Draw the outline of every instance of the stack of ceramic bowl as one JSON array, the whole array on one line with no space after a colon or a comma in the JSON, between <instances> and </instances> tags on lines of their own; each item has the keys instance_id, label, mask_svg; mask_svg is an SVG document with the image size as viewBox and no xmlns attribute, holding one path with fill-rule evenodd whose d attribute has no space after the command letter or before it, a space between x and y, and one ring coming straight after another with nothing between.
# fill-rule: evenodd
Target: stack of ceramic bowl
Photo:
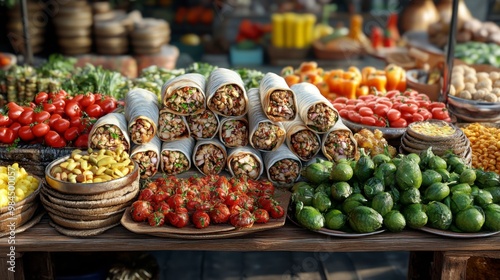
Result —
<instances>
[{"instance_id":1,"label":"stack of ceramic bowl","mask_svg":"<svg viewBox=\"0 0 500 280\"><path fill-rule=\"evenodd\" d=\"M47 166L45 175L46 183L42 188L40 198L44 207L48 213L51 220L50 223L59 233L69 236L80 237L84 237L97 235L119 224L123 213L135 200L139 192L139 182L140 178L138 165L136 163L133 171L127 175L123 177L100 183L71 183L58 180L51 175L50 170L68 158L64 157L53 162Z\"/></svg>"},{"instance_id":2,"label":"stack of ceramic bowl","mask_svg":"<svg viewBox=\"0 0 500 280\"><path fill-rule=\"evenodd\" d=\"M85 1L76 0L67 2L63 5L59 5L59 10L53 19L58 43L61 53L68 55L75 55L89 53L92 47L92 31L91 27L93 23L92 12L91 6Z\"/></svg>"},{"instance_id":3,"label":"stack of ceramic bowl","mask_svg":"<svg viewBox=\"0 0 500 280\"><path fill-rule=\"evenodd\" d=\"M155 54L161 52L161 47L166 44L170 41L170 28L168 23L164 20L148 18L143 20L140 22L135 24L133 31L131 33L131 42L133 49L134 53L147 55L148 54Z\"/></svg>"},{"instance_id":4,"label":"stack of ceramic bowl","mask_svg":"<svg viewBox=\"0 0 500 280\"><path fill-rule=\"evenodd\" d=\"M133 27L134 23L142 20L142 16L138 11L134 11L127 14L122 11L119 10L115 11L110 11L105 13L101 13L94 16L94 28L96 48L96 52L101 54L116 55L127 53L129 50L129 40L128 36Z\"/></svg>"},{"instance_id":5,"label":"stack of ceramic bowl","mask_svg":"<svg viewBox=\"0 0 500 280\"><path fill-rule=\"evenodd\" d=\"M45 39L44 37L47 24L44 11L45 4L40 1L38 2L27 2L28 20L28 30L30 37L30 42L32 53L36 54L41 52L45 43ZM8 11L8 17L6 26L7 36L15 52L19 52L24 53L25 51L24 35L21 11L20 7L17 5Z\"/></svg>"},{"instance_id":6,"label":"stack of ceramic bowl","mask_svg":"<svg viewBox=\"0 0 500 280\"><path fill-rule=\"evenodd\" d=\"M14 208L7 206L0 208L0 236L11 234L11 231L19 232L25 227L32 226L32 223L36 223L40 220L42 213L36 214L38 209L39 203L39 194L42 184L42 180L38 178L39 182L39 187L24 199L15 203ZM15 228L11 228L12 223L15 223ZM33 219L35 215L38 219Z\"/></svg>"},{"instance_id":7,"label":"stack of ceramic bowl","mask_svg":"<svg viewBox=\"0 0 500 280\"><path fill-rule=\"evenodd\" d=\"M402 153L418 153L431 147L435 155L441 156L450 151L464 159L466 164L470 165L472 160L472 150L470 144L470 142L461 129L450 123L438 120L431 120L427 121L415 122L409 125L406 131L401 138L401 144L400 148Z\"/></svg>"}]
</instances>

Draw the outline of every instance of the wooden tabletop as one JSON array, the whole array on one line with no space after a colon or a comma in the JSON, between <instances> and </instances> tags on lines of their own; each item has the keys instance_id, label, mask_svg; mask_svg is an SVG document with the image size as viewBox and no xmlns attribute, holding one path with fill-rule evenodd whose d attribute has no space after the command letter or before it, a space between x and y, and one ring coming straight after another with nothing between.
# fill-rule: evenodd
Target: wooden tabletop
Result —
<instances>
[{"instance_id":1,"label":"wooden tabletop","mask_svg":"<svg viewBox=\"0 0 500 280\"><path fill-rule=\"evenodd\" d=\"M232 251L297 251L320 252L357 252L380 251L500 251L500 234L488 237L476 238L453 238L440 236L416 230L406 230L401 233L394 233L384 232L379 234L357 238L343 238L324 235L301 228L287 221L284 227L226 239L196 240L165 238L139 234L131 232L120 225L98 236L83 238L75 238L62 235L50 226L48 218L44 217L41 222L24 232L15 235L15 246L16 252L24 252L43 251L48 252L77 251L81 252L112 251L138 251L181 250ZM0 239L0 251L5 251L12 245L8 243L8 239L5 237Z\"/></svg>"}]
</instances>

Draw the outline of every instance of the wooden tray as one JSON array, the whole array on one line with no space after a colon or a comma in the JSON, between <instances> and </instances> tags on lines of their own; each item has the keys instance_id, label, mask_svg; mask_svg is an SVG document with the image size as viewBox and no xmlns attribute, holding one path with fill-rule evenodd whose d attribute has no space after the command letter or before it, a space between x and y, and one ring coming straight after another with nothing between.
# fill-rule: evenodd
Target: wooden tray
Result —
<instances>
[{"instance_id":1,"label":"wooden tray","mask_svg":"<svg viewBox=\"0 0 500 280\"><path fill-rule=\"evenodd\" d=\"M135 233L151 235L161 237L165 237L185 239L218 239L246 235L256 232L278 228L282 227L285 223L286 219L286 210L288 207L290 201L291 193L285 189L276 188L274 198L278 201L285 211L285 215L279 219L270 219L268 223L262 224L255 223L251 228L246 228L238 229L229 224L215 224L203 229L197 229L191 224L183 228L176 228L171 226L153 227L145 223L139 223L132 220L129 209L126 210L123 215L121 220L121 224L130 231Z\"/></svg>"}]
</instances>

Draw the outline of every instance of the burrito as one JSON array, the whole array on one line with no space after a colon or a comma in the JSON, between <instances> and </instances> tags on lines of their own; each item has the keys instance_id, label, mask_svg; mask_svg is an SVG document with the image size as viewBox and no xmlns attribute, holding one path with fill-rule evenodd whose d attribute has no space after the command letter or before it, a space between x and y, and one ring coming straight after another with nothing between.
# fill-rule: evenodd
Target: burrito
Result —
<instances>
[{"instance_id":1,"label":"burrito","mask_svg":"<svg viewBox=\"0 0 500 280\"><path fill-rule=\"evenodd\" d=\"M249 111L248 115L249 125L249 141L252 147L261 151L266 152L275 150L284 143L285 139L286 133L282 123L269 120L265 115L260 104L259 94L257 88L249 89Z\"/></svg>"},{"instance_id":2,"label":"burrito","mask_svg":"<svg viewBox=\"0 0 500 280\"><path fill-rule=\"evenodd\" d=\"M212 71L208 79L207 88L207 107L216 113L220 115L228 117L235 116L242 116L246 114L248 110L248 99L244 84L239 74L232 70L224 68L218 68Z\"/></svg>"},{"instance_id":3,"label":"burrito","mask_svg":"<svg viewBox=\"0 0 500 280\"><path fill-rule=\"evenodd\" d=\"M227 157L226 149L222 143L215 138L213 139L203 140L199 140L195 145L192 158L196 167L199 171L205 175L214 175L220 173L224 168L226 163Z\"/></svg>"},{"instance_id":4,"label":"burrito","mask_svg":"<svg viewBox=\"0 0 500 280\"><path fill-rule=\"evenodd\" d=\"M202 139L211 139L217 134L219 126L219 120L218 116L209 109L205 109L202 113L186 116L186 120L188 124L190 134L195 140Z\"/></svg>"},{"instance_id":5,"label":"burrito","mask_svg":"<svg viewBox=\"0 0 500 280\"><path fill-rule=\"evenodd\" d=\"M197 114L203 112L206 106L205 103L205 91L206 81L203 75L196 73L187 73L189 74L184 74L171 79L164 84L162 88L162 102L163 106L168 112L186 116L192 114Z\"/></svg>"},{"instance_id":6,"label":"burrito","mask_svg":"<svg viewBox=\"0 0 500 280\"><path fill-rule=\"evenodd\" d=\"M161 140L155 135L150 142L138 145L134 145L131 150L131 159L135 161L139 165L140 177L143 179L150 178L156 174L159 166L160 158Z\"/></svg>"},{"instance_id":7,"label":"burrito","mask_svg":"<svg viewBox=\"0 0 500 280\"><path fill-rule=\"evenodd\" d=\"M106 149L114 151L119 147L123 145L123 150L129 152L130 148L130 139L127 130L127 123L124 114L120 113L110 113L99 118L93 126L89 134L88 143L88 147L94 149Z\"/></svg>"},{"instance_id":8,"label":"burrito","mask_svg":"<svg viewBox=\"0 0 500 280\"><path fill-rule=\"evenodd\" d=\"M330 129L327 133L323 135L322 144L322 151L324 155L328 158L328 160L337 162L342 159L356 159L358 155L357 152L357 143L353 135L352 131L339 120L334 127Z\"/></svg>"},{"instance_id":9,"label":"burrito","mask_svg":"<svg viewBox=\"0 0 500 280\"><path fill-rule=\"evenodd\" d=\"M158 137L163 141L168 142L189 137L190 134L187 122L184 116L178 115L171 113L166 110L161 110L159 117Z\"/></svg>"},{"instance_id":10,"label":"burrito","mask_svg":"<svg viewBox=\"0 0 500 280\"><path fill-rule=\"evenodd\" d=\"M262 175L264 168L263 161L260 152L248 146L234 148L228 150L227 167L231 175L236 177L243 176L256 180Z\"/></svg>"},{"instance_id":11,"label":"burrito","mask_svg":"<svg viewBox=\"0 0 500 280\"><path fill-rule=\"evenodd\" d=\"M219 133L219 137L221 141L226 147L230 148L246 146L248 143L248 121L246 117L242 116L241 117L229 118L222 118Z\"/></svg>"},{"instance_id":12,"label":"burrito","mask_svg":"<svg viewBox=\"0 0 500 280\"><path fill-rule=\"evenodd\" d=\"M275 151L263 153L263 158L267 174L268 179L273 183L277 185L285 186L289 186L296 182L300 176L301 169L302 167L300 159L294 154L290 150L286 145L282 145Z\"/></svg>"},{"instance_id":13,"label":"burrito","mask_svg":"<svg viewBox=\"0 0 500 280\"><path fill-rule=\"evenodd\" d=\"M182 173L189 170L191 167L191 159L194 145L195 141L193 138L189 137L173 142L163 142L161 149L161 170L167 175L174 175Z\"/></svg>"},{"instance_id":14,"label":"burrito","mask_svg":"<svg viewBox=\"0 0 500 280\"><path fill-rule=\"evenodd\" d=\"M297 116L296 119L292 121L288 122L283 122L283 125L286 131L286 143L291 151L303 161L308 161L314 157L320 151L321 145L321 139L319 135L313 131L307 128L303 121Z\"/></svg>"},{"instance_id":15,"label":"burrito","mask_svg":"<svg viewBox=\"0 0 500 280\"><path fill-rule=\"evenodd\" d=\"M338 121L339 117L338 111L333 106L330 101L323 96L315 85L306 82L293 85L291 88L295 93L297 97L297 106L299 109L298 114L308 128L318 133L324 134Z\"/></svg>"},{"instance_id":16,"label":"burrito","mask_svg":"<svg viewBox=\"0 0 500 280\"><path fill-rule=\"evenodd\" d=\"M125 116L128 123L128 130L132 143L139 144L147 143L153 139L157 132L157 124L159 113L157 96L152 92L142 89L136 88L127 93L125 97Z\"/></svg>"},{"instance_id":17,"label":"burrito","mask_svg":"<svg viewBox=\"0 0 500 280\"><path fill-rule=\"evenodd\" d=\"M289 87L283 77L273 73L269 72L263 78L260 83L259 90L262 107L264 112L269 119L276 122L280 121L284 122L294 120L297 113L297 107L295 94Z\"/></svg>"}]
</instances>

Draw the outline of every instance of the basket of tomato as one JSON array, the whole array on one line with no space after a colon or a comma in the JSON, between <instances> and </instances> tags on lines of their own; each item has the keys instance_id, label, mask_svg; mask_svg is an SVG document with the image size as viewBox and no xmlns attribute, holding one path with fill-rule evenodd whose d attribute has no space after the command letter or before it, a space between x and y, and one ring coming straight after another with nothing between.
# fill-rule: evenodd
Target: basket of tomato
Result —
<instances>
[{"instance_id":1,"label":"basket of tomato","mask_svg":"<svg viewBox=\"0 0 500 280\"><path fill-rule=\"evenodd\" d=\"M394 90L381 95L369 94L371 95L361 96L357 99L350 99L343 97L338 97L331 102L338 111L343 121L353 132L357 132L363 128L367 128L373 131L377 129L381 130L386 138L390 139L394 138L398 138L405 132L408 125L414 122L435 119L451 122L450 116L445 104L441 102L431 101L426 94L411 90L402 92Z\"/></svg>"},{"instance_id":2,"label":"basket of tomato","mask_svg":"<svg viewBox=\"0 0 500 280\"><path fill-rule=\"evenodd\" d=\"M57 158L68 155L75 147L86 148L88 144L88 133L97 119L115 110L118 104L117 100L112 97L100 94L89 93L71 96L63 90L51 93L40 92L36 95L33 101L27 104L19 104L15 102L9 102L3 112L0 113L0 163L5 164L16 162L23 164L27 170L36 175L42 176L46 165Z\"/></svg>"}]
</instances>

